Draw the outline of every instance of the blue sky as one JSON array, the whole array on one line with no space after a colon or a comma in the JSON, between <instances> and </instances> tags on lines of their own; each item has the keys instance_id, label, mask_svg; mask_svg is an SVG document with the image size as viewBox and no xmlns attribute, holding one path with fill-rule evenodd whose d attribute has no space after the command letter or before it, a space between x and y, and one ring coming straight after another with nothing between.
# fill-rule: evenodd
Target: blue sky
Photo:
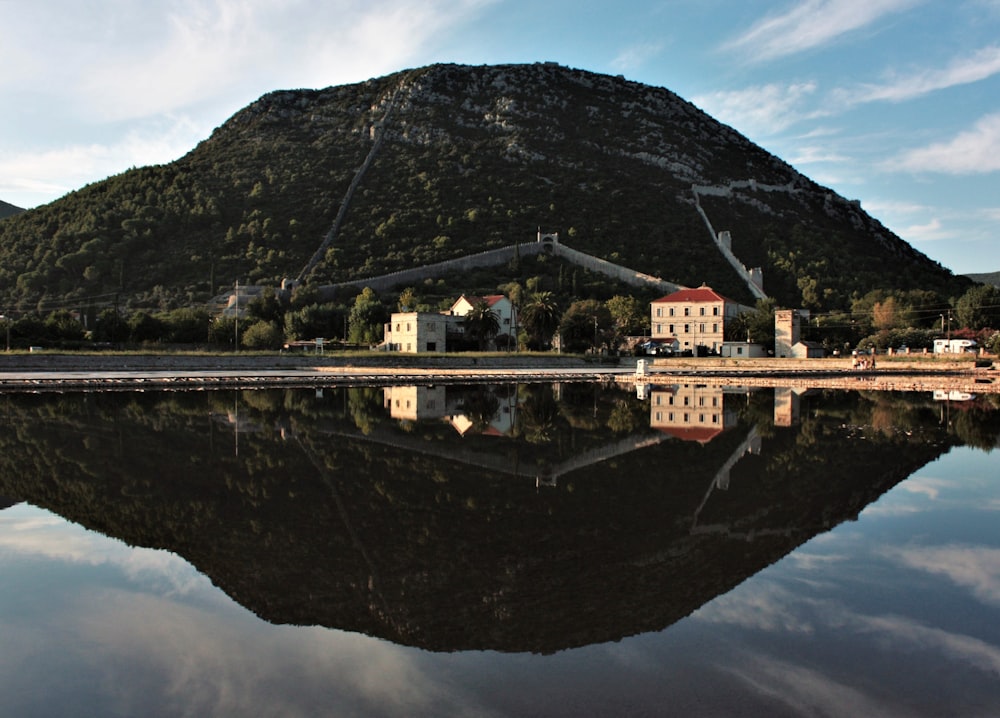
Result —
<instances>
[{"instance_id":1,"label":"blue sky","mask_svg":"<svg viewBox=\"0 0 1000 718\"><path fill-rule=\"evenodd\" d=\"M88 4L72 0L0 0L0 199L26 208L46 203L88 183L136 166L172 161L187 152L236 111L269 90L344 84L436 62L480 64L545 61L628 78L675 91L820 183L853 200L918 249L958 273L1000 270L1000 0L650 0L614 3L579 0L104 0Z\"/></svg>"}]
</instances>

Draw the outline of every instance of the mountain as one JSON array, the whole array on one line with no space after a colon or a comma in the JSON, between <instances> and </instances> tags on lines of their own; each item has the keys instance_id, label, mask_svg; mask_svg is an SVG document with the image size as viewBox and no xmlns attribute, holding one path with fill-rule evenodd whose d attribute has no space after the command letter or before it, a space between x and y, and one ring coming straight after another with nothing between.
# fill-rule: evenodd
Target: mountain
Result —
<instances>
[{"instance_id":1,"label":"mountain","mask_svg":"<svg viewBox=\"0 0 1000 718\"><path fill-rule=\"evenodd\" d=\"M15 215L24 212L24 209L0 200L0 219Z\"/></svg>"},{"instance_id":2,"label":"mountain","mask_svg":"<svg viewBox=\"0 0 1000 718\"><path fill-rule=\"evenodd\" d=\"M730 231L732 251L744 266L763 268L764 289L784 305L828 309L848 306L851 298L875 289L928 290L952 297L971 285L909 246L852 202L823 187L666 89L546 63L500 66L433 65L341 87L271 92L237 113L188 154L174 163L130 170L0 223L0 301L27 307L48 299L80 299L115 292L133 306L202 301L234 283L274 284L299 275L316 256L305 278L319 285L361 278L533 239L537 230L556 232L570 247L685 286L706 283L740 301L753 302L749 290L715 245L715 232Z\"/></svg>"},{"instance_id":3,"label":"mountain","mask_svg":"<svg viewBox=\"0 0 1000 718\"><path fill-rule=\"evenodd\" d=\"M1000 287L1000 271L996 272L988 273L967 274L965 276L973 281L983 284L989 284L995 286Z\"/></svg>"}]
</instances>

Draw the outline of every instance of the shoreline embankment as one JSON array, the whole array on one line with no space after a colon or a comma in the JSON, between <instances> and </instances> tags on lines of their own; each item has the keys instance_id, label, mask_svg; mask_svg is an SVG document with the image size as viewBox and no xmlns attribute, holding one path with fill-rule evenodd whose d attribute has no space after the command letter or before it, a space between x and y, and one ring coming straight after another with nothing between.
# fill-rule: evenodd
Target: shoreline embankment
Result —
<instances>
[{"instance_id":1,"label":"shoreline embankment","mask_svg":"<svg viewBox=\"0 0 1000 718\"><path fill-rule=\"evenodd\" d=\"M861 389L887 391L947 391L1000 394L1000 372L991 361L920 356L878 358L877 369L854 370L852 358L787 359L648 358L642 372L636 358L541 354L425 355L385 354L310 354L54 353L0 354L0 392L133 390L146 389L195 390L199 389L448 383L479 383L585 381L648 384L704 383L739 386Z\"/></svg>"}]
</instances>

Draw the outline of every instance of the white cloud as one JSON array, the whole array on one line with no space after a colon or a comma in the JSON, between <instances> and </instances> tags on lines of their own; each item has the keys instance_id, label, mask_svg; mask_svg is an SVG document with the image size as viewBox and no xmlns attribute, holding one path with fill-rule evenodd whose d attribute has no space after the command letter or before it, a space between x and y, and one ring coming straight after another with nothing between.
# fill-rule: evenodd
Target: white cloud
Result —
<instances>
[{"instance_id":1,"label":"white cloud","mask_svg":"<svg viewBox=\"0 0 1000 718\"><path fill-rule=\"evenodd\" d=\"M115 566L127 577L160 586L169 593L187 594L199 587L210 586L208 579L200 575L185 561L176 555L167 551L130 547L123 543L86 530L40 509L25 506L17 510L0 513L0 552L19 556L38 557L62 563L96 566Z\"/></svg>"},{"instance_id":2,"label":"white cloud","mask_svg":"<svg viewBox=\"0 0 1000 718\"><path fill-rule=\"evenodd\" d=\"M842 163L851 161L851 158L833 151L825 147L809 146L798 147L795 155L793 155L789 161L792 165L797 166L806 164L825 163Z\"/></svg>"},{"instance_id":3,"label":"white cloud","mask_svg":"<svg viewBox=\"0 0 1000 718\"><path fill-rule=\"evenodd\" d=\"M805 716L820 713L831 718L853 718L857 716L902 716L900 705L885 704L883 697L868 695L856 686L843 683L832 677L832 673L825 673L781 659L754 655L735 665L729 670L736 678L751 686L755 692L768 697L777 704L786 706L789 710L774 712Z\"/></svg>"},{"instance_id":4,"label":"white cloud","mask_svg":"<svg viewBox=\"0 0 1000 718\"><path fill-rule=\"evenodd\" d=\"M959 586L969 589L978 600L989 605L1000 606L1000 549L978 546L949 545L941 547L915 547L882 550L882 554L911 568L946 577Z\"/></svg>"},{"instance_id":5,"label":"white cloud","mask_svg":"<svg viewBox=\"0 0 1000 718\"><path fill-rule=\"evenodd\" d=\"M927 223L911 225L900 229L898 234L909 241L921 242L922 241L935 241L953 238L955 234L946 228L938 218L932 218Z\"/></svg>"},{"instance_id":6,"label":"white cloud","mask_svg":"<svg viewBox=\"0 0 1000 718\"><path fill-rule=\"evenodd\" d=\"M979 639L924 625L910 619L891 616L855 616L857 628L891 637L898 642L906 643L919 648L936 651L952 659L959 660L979 670L1000 675L1000 649Z\"/></svg>"},{"instance_id":7,"label":"white cloud","mask_svg":"<svg viewBox=\"0 0 1000 718\"><path fill-rule=\"evenodd\" d=\"M52 199L84 185L122 172L131 167L165 163L176 159L189 151L208 134L208 128L199 127L186 118L178 118L169 124L153 123L142 129L131 130L125 136L110 144L75 145L0 155L0 196L16 205L29 207Z\"/></svg>"},{"instance_id":8,"label":"white cloud","mask_svg":"<svg viewBox=\"0 0 1000 718\"><path fill-rule=\"evenodd\" d=\"M890 14L906 10L917 4L917 0L807 0L795 4L784 14L767 17L757 22L744 33L726 45L724 49L740 51L759 61L775 59L826 45L853 31L863 28Z\"/></svg>"},{"instance_id":9,"label":"white cloud","mask_svg":"<svg viewBox=\"0 0 1000 718\"><path fill-rule=\"evenodd\" d=\"M740 90L719 92L695 97L692 101L717 119L731 125L746 134L757 137L773 135L804 119L810 119L817 115L805 111L802 107L806 100L816 92L816 83L806 82L784 85L775 83L750 87Z\"/></svg>"},{"instance_id":10,"label":"white cloud","mask_svg":"<svg viewBox=\"0 0 1000 718\"><path fill-rule=\"evenodd\" d=\"M917 172L931 172L957 175L972 174L985 174L1000 170L1000 112L982 117L972 129L960 133L951 140L911 150L886 163L885 168L892 170L903 170Z\"/></svg>"},{"instance_id":11,"label":"white cloud","mask_svg":"<svg viewBox=\"0 0 1000 718\"><path fill-rule=\"evenodd\" d=\"M748 629L772 632L777 631L807 634L813 633L814 627L812 620L802 614L810 602L772 582L757 581L746 585L737 591L726 594L703 606L692 614L699 620L709 623L730 625Z\"/></svg>"},{"instance_id":12,"label":"white cloud","mask_svg":"<svg viewBox=\"0 0 1000 718\"><path fill-rule=\"evenodd\" d=\"M663 49L663 43L643 43L631 46L621 51L611 62L611 67L619 72L624 72L632 70L645 64L658 55Z\"/></svg>"},{"instance_id":13,"label":"white cloud","mask_svg":"<svg viewBox=\"0 0 1000 718\"><path fill-rule=\"evenodd\" d=\"M151 0L138 5L120 0L89 4L58 0L33 9L16 2L15 12L0 10L0 21L5 21L5 41L0 53L0 67L18 68L0 76L0 89L39 92L82 118L117 121L179 111L197 104L243 104L270 90L299 87L319 87L359 80L399 69L451 27L468 19L492 0L382 0L376 4L357 0L332 0L323 4L298 0ZM37 44L43 36L49 52L38 52Z\"/></svg>"},{"instance_id":14,"label":"white cloud","mask_svg":"<svg viewBox=\"0 0 1000 718\"><path fill-rule=\"evenodd\" d=\"M976 82L990 77L1000 72L1000 44L981 49L971 56L954 60L948 67L938 70L930 70L903 77L895 77L882 84L872 84L862 85L857 88L836 93L841 101L850 104L878 101L899 102L951 87Z\"/></svg>"}]
</instances>

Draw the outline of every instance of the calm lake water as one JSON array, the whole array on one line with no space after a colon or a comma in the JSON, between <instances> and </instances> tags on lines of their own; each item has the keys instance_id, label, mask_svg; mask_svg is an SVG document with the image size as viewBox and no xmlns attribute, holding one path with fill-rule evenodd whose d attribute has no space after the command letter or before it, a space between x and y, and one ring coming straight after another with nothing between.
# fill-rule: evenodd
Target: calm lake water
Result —
<instances>
[{"instance_id":1,"label":"calm lake water","mask_svg":"<svg viewBox=\"0 0 1000 718\"><path fill-rule=\"evenodd\" d=\"M403 387L281 391L0 395L0 716L1000 716L1000 402L997 397L742 389L687 385L623 389L571 384L474 387Z\"/></svg>"}]
</instances>

